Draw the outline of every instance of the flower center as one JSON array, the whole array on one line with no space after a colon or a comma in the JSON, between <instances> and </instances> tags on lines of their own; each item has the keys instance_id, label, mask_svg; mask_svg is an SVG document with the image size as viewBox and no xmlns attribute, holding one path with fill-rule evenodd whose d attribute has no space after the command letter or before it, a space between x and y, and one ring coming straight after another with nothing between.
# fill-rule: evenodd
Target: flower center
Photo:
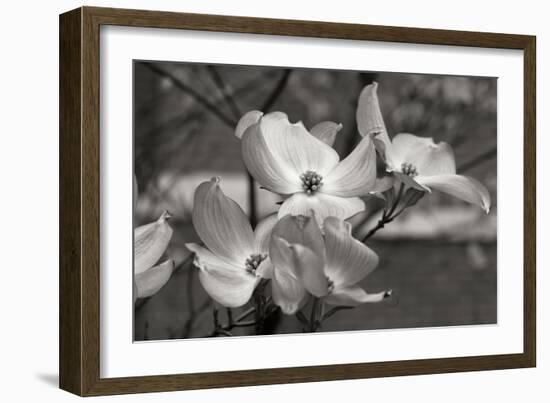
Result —
<instances>
[{"instance_id":1,"label":"flower center","mask_svg":"<svg viewBox=\"0 0 550 403\"><path fill-rule=\"evenodd\" d=\"M323 177L314 171L309 170L299 176L302 182L302 187L307 194L310 195L316 192L323 184Z\"/></svg>"},{"instance_id":2,"label":"flower center","mask_svg":"<svg viewBox=\"0 0 550 403\"><path fill-rule=\"evenodd\" d=\"M246 259L245 264L245 268L248 273L254 275L256 274L256 271L259 266L261 262L267 258L267 254L252 254Z\"/></svg>"},{"instance_id":3,"label":"flower center","mask_svg":"<svg viewBox=\"0 0 550 403\"><path fill-rule=\"evenodd\" d=\"M406 162L405 162L401 164L401 169L402 173L411 177L414 177L418 175L417 169L416 166L410 163Z\"/></svg>"}]
</instances>

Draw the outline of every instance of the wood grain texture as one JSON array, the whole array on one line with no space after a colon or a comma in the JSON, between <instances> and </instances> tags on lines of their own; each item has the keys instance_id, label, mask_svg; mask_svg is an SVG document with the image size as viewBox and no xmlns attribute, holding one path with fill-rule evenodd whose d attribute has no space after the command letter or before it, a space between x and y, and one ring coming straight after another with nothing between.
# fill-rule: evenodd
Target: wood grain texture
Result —
<instances>
[{"instance_id":1,"label":"wood grain texture","mask_svg":"<svg viewBox=\"0 0 550 403\"><path fill-rule=\"evenodd\" d=\"M535 37L531 37L526 42L524 50L524 356L531 366L536 366L536 41Z\"/></svg>"},{"instance_id":2,"label":"wood grain texture","mask_svg":"<svg viewBox=\"0 0 550 403\"><path fill-rule=\"evenodd\" d=\"M60 221L59 258L60 263L59 284L59 313L60 335L59 345L60 387L77 394L81 394L82 358L83 347L81 338L82 330L81 325L82 321L81 290L82 279L81 254L81 174L80 162L81 156L81 111L82 107L80 94L81 74L81 51L80 30L81 10L75 10L60 16L60 70L59 74L60 108L59 122L60 128L59 150L60 162L60 196L59 217Z\"/></svg>"},{"instance_id":3,"label":"wood grain texture","mask_svg":"<svg viewBox=\"0 0 550 403\"><path fill-rule=\"evenodd\" d=\"M422 374L502 369L534 366L536 361L535 283L536 223L535 97L535 37L531 36L348 24L146 11L85 7L60 15L60 388L84 396L268 384L306 382ZM518 354L320 366L122 378L100 378L100 289L99 244L100 195L99 76L99 29L101 25L113 25L312 37L494 48L519 49L524 50L524 112L525 116L524 139L525 179L524 188L524 353Z\"/></svg>"}]
</instances>

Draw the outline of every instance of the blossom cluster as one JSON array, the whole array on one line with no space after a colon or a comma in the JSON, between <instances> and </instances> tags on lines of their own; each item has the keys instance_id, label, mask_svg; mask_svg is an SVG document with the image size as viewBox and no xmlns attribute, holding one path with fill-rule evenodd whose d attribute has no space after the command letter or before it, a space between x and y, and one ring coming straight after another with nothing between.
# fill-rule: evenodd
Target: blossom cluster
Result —
<instances>
[{"instance_id":1,"label":"blossom cluster","mask_svg":"<svg viewBox=\"0 0 550 403\"><path fill-rule=\"evenodd\" d=\"M222 191L223 180L217 177L198 185L194 196L193 225L202 243L190 243L185 246L195 254L194 265L198 268L201 285L216 302L228 308L241 307L253 300L254 293L270 293L269 301L287 315L298 314L310 300L337 307L352 307L365 303L379 302L392 295L390 290L369 292L359 285L378 265L379 257L364 241L354 238L349 218L365 210L365 198L376 196L385 199L386 205L381 221L382 226L435 189L479 206L487 213L491 205L488 190L475 179L457 174L453 151L446 142L435 143L433 139L409 134L398 134L391 139L384 124L377 96L377 86L375 82L365 87L360 94L356 116L358 129L361 139L349 155L342 160L332 146L343 125L332 122L321 122L308 130L302 122L291 123L284 112L251 111L242 116L234 132L241 142L242 158L248 172L262 188L279 196L281 201L278 211L264 218L253 228L242 208ZM149 294L168 280L173 264L163 271L164 276L156 275L164 264L150 268L162 254L171 235L164 215L155 223L136 229L136 284L138 297ZM145 250L142 255L153 255L138 267L138 250ZM155 274L158 281L143 285L143 276ZM376 172L379 160L385 167L384 172ZM157 233L151 237L152 226ZM317 325L323 320L316 317Z\"/></svg>"}]
</instances>

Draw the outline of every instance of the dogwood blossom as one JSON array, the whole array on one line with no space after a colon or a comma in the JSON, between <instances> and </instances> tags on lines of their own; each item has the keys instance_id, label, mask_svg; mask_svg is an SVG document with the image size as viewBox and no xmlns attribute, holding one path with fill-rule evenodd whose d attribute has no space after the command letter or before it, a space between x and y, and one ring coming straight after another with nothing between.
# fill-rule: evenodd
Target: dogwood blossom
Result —
<instances>
[{"instance_id":1,"label":"dogwood blossom","mask_svg":"<svg viewBox=\"0 0 550 403\"><path fill-rule=\"evenodd\" d=\"M374 142L384 159L387 170L408 187L412 187L430 193L433 188L479 206L488 213L491 205L490 195L485 186L475 179L470 177L456 174L456 165L454 156L451 146L445 142L435 143L432 138L420 137L409 133L398 134L391 140L387 132L381 112L377 95L377 82L365 87L360 94L356 116L359 132L364 137L374 137Z\"/></svg>"},{"instance_id":2,"label":"dogwood blossom","mask_svg":"<svg viewBox=\"0 0 550 403\"><path fill-rule=\"evenodd\" d=\"M239 307L247 303L263 274L269 276L271 263L268 257L268 246L269 236L278 216L274 214L269 216L260 222L257 227L253 230L245 214L239 205L224 194L219 185L220 178L213 178L209 181L204 182L197 187L194 198L193 219L194 228L206 247L193 243L186 244L187 248L195 253L194 265L199 268L199 278L202 285L211 297L223 306L230 307Z\"/></svg>"},{"instance_id":3,"label":"dogwood blossom","mask_svg":"<svg viewBox=\"0 0 550 403\"><path fill-rule=\"evenodd\" d=\"M329 304L339 306L355 306L364 303L381 301L390 295L392 291L385 291L373 294L369 294L358 284L377 267L379 259L375 252L364 244L353 238L350 224L336 217L327 217L323 223L324 236L314 216L292 216L288 215L280 220L273 230L269 249L273 265L273 299L287 315L295 313L301 306L308 292L314 296L322 299Z\"/></svg>"},{"instance_id":4,"label":"dogwood blossom","mask_svg":"<svg viewBox=\"0 0 550 403\"><path fill-rule=\"evenodd\" d=\"M366 195L373 189L376 178L376 155L374 145L369 137L364 138L344 160L340 161L339 154L330 146L342 125L330 122L324 122L314 127L311 134L301 122L293 124L289 122L287 115L281 112L275 112L264 115L258 111L251 111L244 115L238 125L235 134L242 139L242 152L243 160L249 172L261 186L282 196L284 199L278 213L279 219L288 214L295 215L308 215L312 210L320 220L332 215L344 219L356 214L364 209L364 202L359 198Z\"/></svg>"}]
</instances>

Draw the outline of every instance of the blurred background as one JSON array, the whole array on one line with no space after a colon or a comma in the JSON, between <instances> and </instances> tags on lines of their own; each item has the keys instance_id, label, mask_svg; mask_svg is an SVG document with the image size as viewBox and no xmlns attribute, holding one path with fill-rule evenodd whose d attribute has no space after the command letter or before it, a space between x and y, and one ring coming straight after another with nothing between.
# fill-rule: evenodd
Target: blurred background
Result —
<instances>
[{"instance_id":1,"label":"blurred background","mask_svg":"<svg viewBox=\"0 0 550 403\"><path fill-rule=\"evenodd\" d=\"M395 295L388 303L370 304L337 313L324 323L322 331L333 331L489 324L497 322L497 273L496 268L497 188L497 82L494 78L444 76L398 73L338 71L135 61L134 66L134 140L135 170L139 191L136 219L138 225L154 221L166 209L173 215L170 221L174 234L166 254L176 261L176 272L159 293L136 304L134 319L136 341L203 337L211 334L213 305L200 283L184 243L199 241L191 221L194 190L198 184L219 175L223 191L237 202L254 222L276 210L278 198L254 185L255 208L251 211L249 182L240 154L240 141L233 134L238 118L248 110L284 111L293 123L301 119L308 129L320 121L329 120L344 124L334 146L343 159L359 140L355 119L358 96L365 85L377 80L381 108L390 137L403 131L448 142L454 149L458 173L474 177L488 187L492 200L491 212L488 216L478 207L437 192L425 197L370 239L368 244L380 256L380 265L362 284L370 293L391 288ZM354 233L365 233L377 222L378 203L368 201L368 214L354 218ZM270 324L272 333L301 332L301 325L294 316L276 315Z\"/></svg>"}]
</instances>

